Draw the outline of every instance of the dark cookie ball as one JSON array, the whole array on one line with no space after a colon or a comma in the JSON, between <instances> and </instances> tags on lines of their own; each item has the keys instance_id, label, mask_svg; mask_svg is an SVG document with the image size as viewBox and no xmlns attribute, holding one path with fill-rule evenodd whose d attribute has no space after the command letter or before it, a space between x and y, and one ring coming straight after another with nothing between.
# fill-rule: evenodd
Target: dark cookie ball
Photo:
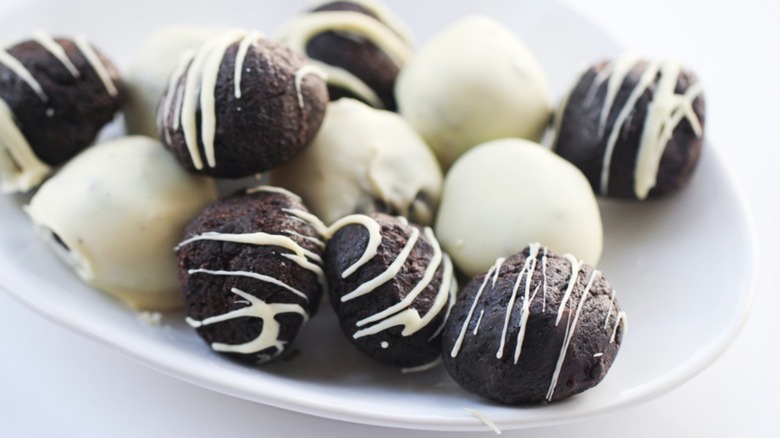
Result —
<instances>
[{"instance_id":1,"label":"dark cookie ball","mask_svg":"<svg viewBox=\"0 0 780 438\"><path fill-rule=\"evenodd\" d=\"M688 181L699 159L703 141L705 108L701 85L693 74L673 61L656 62L643 60L631 55L626 55L613 61L595 64L583 73L559 110L556 141L553 148L560 155L579 167L587 177L596 193L617 198L641 199L660 196L678 189Z\"/></svg>"},{"instance_id":2,"label":"dark cookie ball","mask_svg":"<svg viewBox=\"0 0 780 438\"><path fill-rule=\"evenodd\" d=\"M158 115L163 142L186 168L219 178L240 178L269 170L292 158L310 142L320 127L328 100L327 91L322 72L311 64L304 56L279 43L265 39L258 32L230 31L211 40L190 57L185 57L172 75L170 84L163 97Z\"/></svg>"},{"instance_id":3,"label":"dark cookie ball","mask_svg":"<svg viewBox=\"0 0 780 438\"><path fill-rule=\"evenodd\" d=\"M0 51L0 132L5 140L0 148L0 170L3 192L25 191L37 186L50 171L50 167L64 163L94 141L101 128L112 120L124 97L123 87L117 69L105 56L82 37L70 39L54 37L39 31L31 39L20 42Z\"/></svg>"},{"instance_id":4,"label":"dark cookie ball","mask_svg":"<svg viewBox=\"0 0 780 438\"><path fill-rule=\"evenodd\" d=\"M262 186L213 203L188 225L184 240L177 248L181 289L186 305L187 321L214 350L247 362L264 363L278 356L296 336L303 323L316 312L325 284L324 274L321 267L322 242L317 227L305 221L310 216L298 197L278 188Z\"/></svg>"},{"instance_id":5,"label":"dark cookie ball","mask_svg":"<svg viewBox=\"0 0 780 438\"><path fill-rule=\"evenodd\" d=\"M395 366L410 367L431 363L440 356L441 333L446 317L453 302L456 285L450 260L441 250L430 228L421 228L407 223L404 219L380 213L348 216L334 223L325 253L325 269L328 279L332 304L339 317L342 330L348 338L359 350L378 361Z\"/></svg>"},{"instance_id":6,"label":"dark cookie ball","mask_svg":"<svg viewBox=\"0 0 780 438\"><path fill-rule=\"evenodd\" d=\"M614 291L600 273L569 255L560 256L535 243L507 260L499 259L489 271L476 277L462 290L447 322L443 338L443 359L448 372L464 389L484 397L507 404L514 404L561 400L591 388L601 381L614 361L622 340L625 317L614 298Z\"/></svg>"},{"instance_id":7,"label":"dark cookie ball","mask_svg":"<svg viewBox=\"0 0 780 438\"><path fill-rule=\"evenodd\" d=\"M397 107L394 95L394 86L396 77L411 55L411 38L407 36L405 26L381 3L363 0L326 2L290 22L278 35L280 40L299 50L318 62L328 74L328 90L332 101L344 97L355 98L375 107L394 111Z\"/></svg>"}]
</instances>

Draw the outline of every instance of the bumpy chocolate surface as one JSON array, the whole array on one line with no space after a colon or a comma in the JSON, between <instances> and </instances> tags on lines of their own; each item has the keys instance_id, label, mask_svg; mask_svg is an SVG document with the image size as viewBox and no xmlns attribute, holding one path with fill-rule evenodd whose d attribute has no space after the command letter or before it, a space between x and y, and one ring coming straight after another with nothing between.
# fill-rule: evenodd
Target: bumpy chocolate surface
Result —
<instances>
[{"instance_id":1,"label":"bumpy chocolate surface","mask_svg":"<svg viewBox=\"0 0 780 438\"><path fill-rule=\"evenodd\" d=\"M183 60L163 98L159 112L162 140L186 168L219 178L240 178L271 169L288 160L309 144L321 124L328 99L327 89L321 71L313 67L304 56L279 43L268 40L253 32L232 31L215 38L191 58Z\"/></svg>"},{"instance_id":2,"label":"bumpy chocolate surface","mask_svg":"<svg viewBox=\"0 0 780 438\"><path fill-rule=\"evenodd\" d=\"M584 172L596 193L617 198L641 199L656 197L675 191L690 179L700 156L704 131L705 105L701 85L693 74L673 61L653 62L626 55L611 62L601 62L592 66L581 75L558 114L558 127L554 150Z\"/></svg>"},{"instance_id":3,"label":"bumpy chocolate surface","mask_svg":"<svg viewBox=\"0 0 780 438\"><path fill-rule=\"evenodd\" d=\"M328 88L331 100L347 97L357 99L373 106L393 111L397 108L394 93L394 83L410 49L410 44L401 30L395 29L394 24L383 21L384 16L360 1L335 1L322 4L296 20L281 33L280 38L313 59L333 68L336 74L332 74L328 81ZM388 53L386 47L400 47L405 55L399 58L398 53ZM370 97L363 91L368 88L374 95ZM345 80L344 72L351 77Z\"/></svg>"},{"instance_id":4,"label":"bumpy chocolate surface","mask_svg":"<svg viewBox=\"0 0 780 438\"><path fill-rule=\"evenodd\" d=\"M425 365L440 357L441 333L445 319L454 300L455 286L451 264L447 256L443 254L429 228L424 229L408 224L405 220L380 213L356 215L346 217L332 226L333 231L325 252L325 267L330 289L331 302L339 318L342 331L357 348L372 358L387 364L405 367Z\"/></svg>"},{"instance_id":5,"label":"bumpy chocolate surface","mask_svg":"<svg viewBox=\"0 0 780 438\"><path fill-rule=\"evenodd\" d=\"M184 241L177 248L181 289L185 302L188 322L215 351L249 362L264 363L278 356L293 340L304 322L316 312L324 286L324 274L321 268L321 255L324 245L316 228L295 214L308 212L296 196L279 189L264 186L217 201L205 209L187 228Z\"/></svg>"},{"instance_id":6,"label":"bumpy chocolate surface","mask_svg":"<svg viewBox=\"0 0 780 438\"><path fill-rule=\"evenodd\" d=\"M622 340L625 316L619 309L613 290L601 273L567 255L560 256L536 244L505 260L499 259L487 273L477 276L462 290L447 322L443 337L443 359L448 372L464 389L490 399L508 404L517 404L561 400L593 387L603 379L615 358Z\"/></svg>"},{"instance_id":7,"label":"bumpy chocolate surface","mask_svg":"<svg viewBox=\"0 0 780 438\"><path fill-rule=\"evenodd\" d=\"M0 97L8 107L15 123L36 156L43 162L52 166L63 163L94 141L99 130L113 118L124 97L123 87L117 68L105 55L82 38L55 38L40 32L32 39L23 41L0 51Z\"/></svg>"}]
</instances>

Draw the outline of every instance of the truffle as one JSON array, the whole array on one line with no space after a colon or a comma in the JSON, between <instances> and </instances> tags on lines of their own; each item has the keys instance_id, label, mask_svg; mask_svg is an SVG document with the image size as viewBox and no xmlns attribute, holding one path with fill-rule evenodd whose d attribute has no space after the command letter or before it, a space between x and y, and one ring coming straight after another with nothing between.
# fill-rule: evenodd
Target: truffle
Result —
<instances>
[{"instance_id":1,"label":"truffle","mask_svg":"<svg viewBox=\"0 0 780 438\"><path fill-rule=\"evenodd\" d=\"M408 217L412 222L427 225L432 222L440 194L442 179L441 170L432 152L407 122L396 113L372 108L358 101L346 98L329 104L323 125L311 145L294 159L270 173L271 182L299 194L316 215L329 224L348 214L378 211Z\"/></svg>"},{"instance_id":2,"label":"truffle","mask_svg":"<svg viewBox=\"0 0 780 438\"><path fill-rule=\"evenodd\" d=\"M347 97L358 99L374 107L390 110L396 110L394 87L397 76L412 56L412 40L405 25L382 2L371 0L324 1L309 12L297 16L281 29L277 36L279 40L304 53L327 73L329 94L332 100Z\"/></svg>"},{"instance_id":3,"label":"truffle","mask_svg":"<svg viewBox=\"0 0 780 438\"><path fill-rule=\"evenodd\" d=\"M440 242L458 268L469 277L485 272L498 257L507 257L521 250L529 242L539 242L558 252L574 254L593 266L597 264L602 251L603 233L600 211L594 194L584 175L573 165L538 144L523 139L503 139L484 143L467 152L450 170L445 179L441 204L436 218L435 230Z\"/></svg>"},{"instance_id":4,"label":"truffle","mask_svg":"<svg viewBox=\"0 0 780 438\"><path fill-rule=\"evenodd\" d=\"M507 404L529 403L560 400L594 387L605 377L619 350L625 328L625 313L621 311L615 298L615 292L601 273L570 255L559 255L538 244L532 244L521 252L506 259L500 259L486 272L474 278L460 294L445 327L443 339L443 358L446 369L456 382L469 391L484 397Z\"/></svg>"},{"instance_id":5,"label":"truffle","mask_svg":"<svg viewBox=\"0 0 780 438\"><path fill-rule=\"evenodd\" d=\"M211 180L185 172L156 139L137 136L118 139L96 145L82 152L69 162L54 176L43 184L26 208L39 233L85 282L119 299L135 309L158 311L181 307L182 301L179 293L176 260L172 249L179 241L186 225L208 203L216 199L217 193Z\"/></svg>"},{"instance_id":6,"label":"truffle","mask_svg":"<svg viewBox=\"0 0 780 438\"><path fill-rule=\"evenodd\" d=\"M64 163L93 142L101 128L112 120L123 99L123 86L116 67L81 35L74 38L55 38L43 32L36 32L32 38L0 50L0 153L0 190L4 192L25 192L39 185L54 167Z\"/></svg>"},{"instance_id":7,"label":"truffle","mask_svg":"<svg viewBox=\"0 0 780 438\"><path fill-rule=\"evenodd\" d=\"M537 141L541 139L551 115L552 104L544 72L531 51L507 29L492 19L481 16L471 16L456 23L434 36L402 70L396 84L396 95L400 112L423 137L436 154L444 169L449 168L456 159L471 147L486 141L508 137L517 137Z\"/></svg>"},{"instance_id":8,"label":"truffle","mask_svg":"<svg viewBox=\"0 0 780 438\"><path fill-rule=\"evenodd\" d=\"M348 338L360 351L377 360L390 365L409 367L427 364L440 358L441 330L455 297L456 285L450 260L441 250L431 229L411 225L404 219L379 213L368 215L350 215L330 226L331 234L325 253L325 268L330 288L331 302L338 316L342 330Z\"/></svg>"},{"instance_id":9,"label":"truffle","mask_svg":"<svg viewBox=\"0 0 780 438\"><path fill-rule=\"evenodd\" d=\"M307 221L311 216L296 195L275 187L261 186L238 193L209 205L187 227L184 239L177 248L181 289L186 305L187 321L209 345L215 351L243 361L260 364L278 357L295 338L305 321L316 312L326 283L321 264L321 256L324 245L318 230L321 224L315 219L313 224Z\"/></svg>"},{"instance_id":10,"label":"truffle","mask_svg":"<svg viewBox=\"0 0 780 438\"><path fill-rule=\"evenodd\" d=\"M560 155L573 163L584 172L596 193L610 197L642 200L663 195L677 190L689 180L700 156L704 131L705 104L701 84L693 74L675 61L647 61L629 53L611 61L598 63L590 67L579 77L570 93L562 103L557 117L554 150Z\"/></svg>"},{"instance_id":11,"label":"truffle","mask_svg":"<svg viewBox=\"0 0 780 438\"><path fill-rule=\"evenodd\" d=\"M308 145L321 124L328 99L326 86L321 71L300 54L279 43L265 39L257 32L231 30L211 39L195 53L183 59L173 73L159 111L161 134L164 143L187 169L219 178L239 178L253 175L273 168L290 159Z\"/></svg>"}]
</instances>

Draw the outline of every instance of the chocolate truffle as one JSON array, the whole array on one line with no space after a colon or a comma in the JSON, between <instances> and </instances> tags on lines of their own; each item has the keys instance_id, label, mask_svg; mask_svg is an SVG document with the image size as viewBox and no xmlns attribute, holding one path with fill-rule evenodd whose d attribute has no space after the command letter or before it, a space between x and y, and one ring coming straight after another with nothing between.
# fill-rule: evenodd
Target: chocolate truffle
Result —
<instances>
[{"instance_id":1,"label":"chocolate truffle","mask_svg":"<svg viewBox=\"0 0 780 438\"><path fill-rule=\"evenodd\" d=\"M458 268L469 277L476 275L487 270L497 258L509 256L523 249L528 242L540 242L558 252L574 254L592 265L596 265L601 255L603 240L602 222L596 198L584 175L573 165L538 144L523 139L504 139L484 143L467 152L450 170L445 179L441 202L435 226L436 233L442 245Z\"/></svg>"},{"instance_id":2,"label":"chocolate truffle","mask_svg":"<svg viewBox=\"0 0 780 438\"><path fill-rule=\"evenodd\" d=\"M448 256L442 252L431 229L411 225L404 219L380 213L347 216L331 226L331 235L325 251L325 268L330 287L331 302L339 318L342 330L348 338L360 351L377 360L387 364L404 367L420 366L438 359L440 355L441 330L455 297L456 283Z\"/></svg>"},{"instance_id":3,"label":"chocolate truffle","mask_svg":"<svg viewBox=\"0 0 780 438\"><path fill-rule=\"evenodd\" d=\"M614 60L597 63L586 70L579 78L559 109L554 150L560 155L573 163L584 172L596 193L610 197L642 200L663 195L677 190L689 180L700 156L703 138L705 105L701 84L693 74L674 61L647 61L629 53Z\"/></svg>"},{"instance_id":4,"label":"chocolate truffle","mask_svg":"<svg viewBox=\"0 0 780 438\"><path fill-rule=\"evenodd\" d=\"M417 133L396 113L372 108L358 101L346 98L330 103L322 127L309 148L289 162L271 172L271 182L299 194L316 215L329 224L348 214L378 211L408 217L412 222L427 225L432 222L440 194L442 179L441 170L433 154Z\"/></svg>"},{"instance_id":5,"label":"chocolate truffle","mask_svg":"<svg viewBox=\"0 0 780 438\"><path fill-rule=\"evenodd\" d=\"M319 221L306 222L311 216L296 195L276 187L260 186L218 201L210 205L187 226L184 239L177 248L181 289L186 305L187 321L209 345L215 351L243 361L260 364L278 357L294 339L302 326L316 311L325 286L325 279L321 264L321 256L324 245L318 230Z\"/></svg>"},{"instance_id":6,"label":"chocolate truffle","mask_svg":"<svg viewBox=\"0 0 780 438\"><path fill-rule=\"evenodd\" d=\"M159 112L162 140L186 168L218 178L240 178L268 170L290 159L308 145L321 124L328 99L326 86L320 69L309 63L304 56L279 43L265 39L257 32L231 30L211 39L189 57L185 57L172 74L170 84L163 98Z\"/></svg>"},{"instance_id":7,"label":"chocolate truffle","mask_svg":"<svg viewBox=\"0 0 780 438\"><path fill-rule=\"evenodd\" d=\"M532 244L520 253L506 259L499 259L487 272L474 278L460 294L445 327L443 339L443 358L446 369L456 382L469 391L492 400L507 404L530 403L561 400L597 385L606 375L618 352L625 328L625 313L621 311L615 298L615 292L601 273L570 255L559 255L537 244Z\"/></svg>"},{"instance_id":8,"label":"chocolate truffle","mask_svg":"<svg viewBox=\"0 0 780 438\"><path fill-rule=\"evenodd\" d=\"M325 1L310 11L295 18L280 30L277 36L279 40L304 53L327 73L329 94L332 100L347 97L358 99L376 108L395 110L394 85L399 72L412 56L412 40L405 25L381 2L370 0Z\"/></svg>"},{"instance_id":9,"label":"chocolate truffle","mask_svg":"<svg viewBox=\"0 0 780 438\"><path fill-rule=\"evenodd\" d=\"M157 114L161 99L168 85L170 77L182 57L187 55L190 50L197 50L209 39L219 35L223 30L190 26L171 26L157 30L146 38L138 52L129 63L124 77L127 93L127 98L123 110L125 117L125 123L128 134L138 134L156 138L160 135L157 123Z\"/></svg>"},{"instance_id":10,"label":"chocolate truffle","mask_svg":"<svg viewBox=\"0 0 780 438\"><path fill-rule=\"evenodd\" d=\"M53 37L43 32L36 32L32 38L0 50L0 192L25 192L37 186L51 171L53 167L64 163L93 142L101 128L112 120L123 99L123 88L117 69L104 55L81 36L70 39Z\"/></svg>"},{"instance_id":11,"label":"chocolate truffle","mask_svg":"<svg viewBox=\"0 0 780 438\"><path fill-rule=\"evenodd\" d=\"M510 31L494 20L483 16L472 16L461 20L435 35L405 67L399 75L396 88L399 111L423 137L436 154L444 169L449 168L456 159L471 147L486 141L508 137L517 137L537 141L541 139L551 115L552 104L544 72L531 51Z\"/></svg>"},{"instance_id":12,"label":"chocolate truffle","mask_svg":"<svg viewBox=\"0 0 780 438\"><path fill-rule=\"evenodd\" d=\"M181 307L182 301L179 291L176 259L172 249L179 241L187 223L206 205L216 199L217 194L212 180L186 172L156 139L136 136L118 139L96 145L86 150L67 163L57 174L43 184L26 208L39 233L85 282L119 299L133 308L158 311Z\"/></svg>"}]
</instances>

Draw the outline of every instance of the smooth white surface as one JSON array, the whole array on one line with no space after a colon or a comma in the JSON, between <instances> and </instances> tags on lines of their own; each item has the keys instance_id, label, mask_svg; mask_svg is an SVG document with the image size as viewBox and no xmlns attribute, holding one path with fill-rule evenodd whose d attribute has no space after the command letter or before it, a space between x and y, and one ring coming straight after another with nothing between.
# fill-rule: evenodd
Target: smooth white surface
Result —
<instances>
[{"instance_id":1,"label":"smooth white surface","mask_svg":"<svg viewBox=\"0 0 780 438\"><path fill-rule=\"evenodd\" d=\"M562 426L509 433L504 436L734 436L770 436L780 428L774 409L778 385L772 377L772 365L780 356L769 347L779 327L771 312L778 305L771 267L780 262L774 250L779 244L777 227L772 227L778 208L776 196L778 161L777 141L768 132L774 118L773 104L780 96L770 84L780 73L768 47L779 38L772 25L778 18L777 7L756 8L722 9L704 2L687 2L675 7L681 17L659 28L660 18L669 17L672 2L644 2L606 8L607 2L597 1L605 7L593 9L589 14L617 18L604 24L622 34L634 48L646 53L662 55L672 52L698 71L707 88L709 109L708 134L739 177L756 218L761 253L755 310L735 345L713 366L675 391L651 403L598 418ZM221 395L186 384L129 361L126 357L71 333L40 318L6 296L0 294L0 328L4 334L5 352L0 360L0 403L4 436L59 434L74 436L124 435L261 436L311 435L328 436L356 435L397 436L397 430L360 426L299 415ZM735 85L732 80L749 72L751 79ZM710 312L708 301L700 301L700 312ZM724 21L734 25L727 34L721 33ZM431 436L429 432L407 432L406 436ZM696 18L703 7L710 18Z\"/></svg>"}]
</instances>

